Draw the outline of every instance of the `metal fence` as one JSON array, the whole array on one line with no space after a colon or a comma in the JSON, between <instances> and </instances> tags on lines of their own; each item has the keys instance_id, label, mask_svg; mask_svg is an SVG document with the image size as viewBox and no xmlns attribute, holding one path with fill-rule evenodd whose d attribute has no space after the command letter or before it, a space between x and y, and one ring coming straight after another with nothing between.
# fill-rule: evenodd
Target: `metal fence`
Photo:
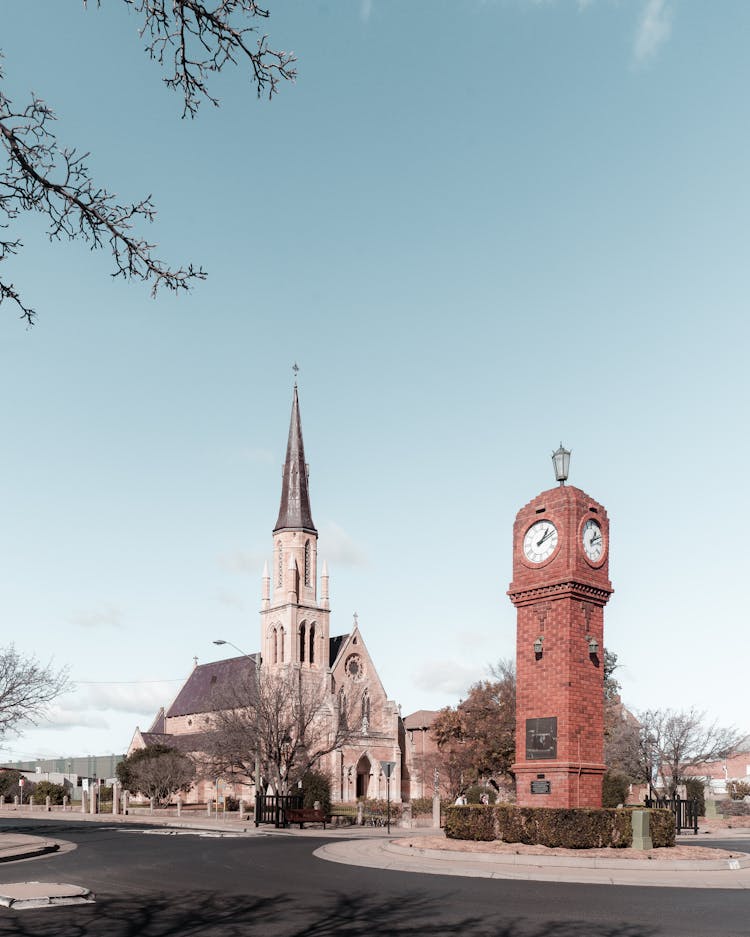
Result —
<instances>
[{"instance_id":1,"label":"metal fence","mask_svg":"<svg viewBox=\"0 0 750 937\"><path fill-rule=\"evenodd\" d=\"M674 814L676 831L678 834L686 830L692 830L696 836L698 831L699 804L697 800L680 799L676 796L672 798L646 798L645 805L649 808L671 809Z\"/></svg>"},{"instance_id":2,"label":"metal fence","mask_svg":"<svg viewBox=\"0 0 750 937\"><path fill-rule=\"evenodd\" d=\"M303 799L301 795L257 795L255 803L255 824L256 828L261 823L273 823L276 828L287 826L286 811L292 809L301 809L303 805Z\"/></svg>"}]
</instances>

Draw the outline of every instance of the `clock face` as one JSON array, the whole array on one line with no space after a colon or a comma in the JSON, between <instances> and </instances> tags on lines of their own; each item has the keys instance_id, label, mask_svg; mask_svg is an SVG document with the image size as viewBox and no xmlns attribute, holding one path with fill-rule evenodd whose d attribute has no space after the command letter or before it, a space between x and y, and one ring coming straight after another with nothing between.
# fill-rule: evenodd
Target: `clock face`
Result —
<instances>
[{"instance_id":1,"label":"clock face","mask_svg":"<svg viewBox=\"0 0 750 937\"><path fill-rule=\"evenodd\" d=\"M558 530L550 520L542 520L533 524L526 533L523 543L524 556L531 562L541 563L550 557L557 547L558 543Z\"/></svg>"},{"instance_id":2,"label":"clock face","mask_svg":"<svg viewBox=\"0 0 750 937\"><path fill-rule=\"evenodd\" d=\"M600 525L595 519L588 519L584 525L582 531L582 544L584 552L589 561L596 563L602 558L604 549L604 543L602 530Z\"/></svg>"}]
</instances>

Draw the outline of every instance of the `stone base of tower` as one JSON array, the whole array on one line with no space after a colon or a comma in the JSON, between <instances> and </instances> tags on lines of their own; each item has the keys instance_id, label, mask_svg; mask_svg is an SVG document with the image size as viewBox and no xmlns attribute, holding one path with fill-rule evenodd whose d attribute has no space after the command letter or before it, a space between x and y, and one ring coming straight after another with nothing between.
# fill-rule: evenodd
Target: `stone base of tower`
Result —
<instances>
[{"instance_id":1,"label":"stone base of tower","mask_svg":"<svg viewBox=\"0 0 750 937\"><path fill-rule=\"evenodd\" d=\"M587 807L598 808L602 807L602 778L607 768L604 764L563 762L559 761L542 763L542 761L518 763L512 766L516 781L516 801L518 806L566 808Z\"/></svg>"}]
</instances>

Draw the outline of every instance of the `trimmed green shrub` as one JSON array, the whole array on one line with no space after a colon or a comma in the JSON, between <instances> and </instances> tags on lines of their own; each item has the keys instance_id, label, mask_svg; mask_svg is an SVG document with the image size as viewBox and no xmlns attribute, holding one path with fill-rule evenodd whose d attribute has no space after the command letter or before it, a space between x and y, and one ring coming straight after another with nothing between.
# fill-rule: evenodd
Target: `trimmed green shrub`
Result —
<instances>
[{"instance_id":1,"label":"trimmed green shrub","mask_svg":"<svg viewBox=\"0 0 750 937\"><path fill-rule=\"evenodd\" d=\"M33 804L44 805L46 802L46 797L50 796L50 803L54 805L62 805L64 796L66 795L66 789L64 785L60 785L44 780L36 784L32 796Z\"/></svg>"},{"instance_id":2,"label":"trimmed green shrub","mask_svg":"<svg viewBox=\"0 0 750 937\"><path fill-rule=\"evenodd\" d=\"M446 809L445 831L447 838L482 841L492 841L496 838L494 808L486 805L470 805L465 806L451 806Z\"/></svg>"},{"instance_id":3,"label":"trimmed green shrub","mask_svg":"<svg viewBox=\"0 0 750 937\"><path fill-rule=\"evenodd\" d=\"M363 808L365 817L369 816L386 818L388 805L387 800L381 799L377 799L359 798L358 801L363 803ZM390 806L390 816L392 822L401 818L402 814L402 804L391 801Z\"/></svg>"},{"instance_id":4,"label":"trimmed green shrub","mask_svg":"<svg viewBox=\"0 0 750 937\"><path fill-rule=\"evenodd\" d=\"M453 806L446 811L445 833L448 838L484 841L500 840L509 843L578 849L610 847L623 848L632 846L632 811L628 809L594 808L536 808L502 804L493 806ZM651 810L651 836L655 847L674 846L675 834L674 816L670 810Z\"/></svg>"},{"instance_id":5,"label":"trimmed green shrub","mask_svg":"<svg viewBox=\"0 0 750 937\"><path fill-rule=\"evenodd\" d=\"M609 770L604 774L602 782L602 804L604 808L615 808L620 805L625 804L628 796L630 783L629 778L621 772Z\"/></svg>"},{"instance_id":6,"label":"trimmed green shrub","mask_svg":"<svg viewBox=\"0 0 750 937\"><path fill-rule=\"evenodd\" d=\"M650 833L654 848L667 847L675 846L676 825L674 813L669 809L652 809L649 811Z\"/></svg>"},{"instance_id":7,"label":"trimmed green shrub","mask_svg":"<svg viewBox=\"0 0 750 937\"><path fill-rule=\"evenodd\" d=\"M685 781L686 795L687 799L697 801L698 805L698 816L705 816L705 791L704 782L697 778L690 778Z\"/></svg>"}]
</instances>

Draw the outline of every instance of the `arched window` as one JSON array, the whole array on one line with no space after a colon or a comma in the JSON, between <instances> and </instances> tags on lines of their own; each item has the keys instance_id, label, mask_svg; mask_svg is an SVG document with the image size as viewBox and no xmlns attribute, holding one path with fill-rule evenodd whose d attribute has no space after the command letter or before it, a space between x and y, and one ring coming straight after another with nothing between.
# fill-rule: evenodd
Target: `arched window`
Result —
<instances>
[{"instance_id":1,"label":"arched window","mask_svg":"<svg viewBox=\"0 0 750 937\"><path fill-rule=\"evenodd\" d=\"M281 539L277 543L277 586L281 587L283 583L283 553Z\"/></svg>"},{"instance_id":2,"label":"arched window","mask_svg":"<svg viewBox=\"0 0 750 937\"><path fill-rule=\"evenodd\" d=\"M309 636L309 656L308 654L309 663L311 664L315 663L315 625L314 623L310 625Z\"/></svg>"},{"instance_id":3,"label":"arched window","mask_svg":"<svg viewBox=\"0 0 750 937\"><path fill-rule=\"evenodd\" d=\"M343 725L347 725L347 700L344 687L341 687L338 696L338 702L339 718Z\"/></svg>"},{"instance_id":4,"label":"arched window","mask_svg":"<svg viewBox=\"0 0 750 937\"><path fill-rule=\"evenodd\" d=\"M299 659L301 663L304 663L305 659L306 631L306 626L303 622L299 627Z\"/></svg>"},{"instance_id":5,"label":"arched window","mask_svg":"<svg viewBox=\"0 0 750 937\"><path fill-rule=\"evenodd\" d=\"M284 664L285 654L285 650L284 646L285 642L285 631L282 625L280 629L280 662Z\"/></svg>"},{"instance_id":6,"label":"arched window","mask_svg":"<svg viewBox=\"0 0 750 937\"><path fill-rule=\"evenodd\" d=\"M311 550L310 541L309 539L305 542L304 553L304 582L305 586L310 586L311 582Z\"/></svg>"},{"instance_id":7,"label":"arched window","mask_svg":"<svg viewBox=\"0 0 750 937\"><path fill-rule=\"evenodd\" d=\"M274 628L272 634L272 641L273 645L272 650L272 658L274 664L278 663L278 633L276 628Z\"/></svg>"},{"instance_id":8,"label":"arched window","mask_svg":"<svg viewBox=\"0 0 750 937\"><path fill-rule=\"evenodd\" d=\"M367 734L370 724L370 697L367 689L366 688L362 696L361 705L361 725L363 734Z\"/></svg>"}]
</instances>

